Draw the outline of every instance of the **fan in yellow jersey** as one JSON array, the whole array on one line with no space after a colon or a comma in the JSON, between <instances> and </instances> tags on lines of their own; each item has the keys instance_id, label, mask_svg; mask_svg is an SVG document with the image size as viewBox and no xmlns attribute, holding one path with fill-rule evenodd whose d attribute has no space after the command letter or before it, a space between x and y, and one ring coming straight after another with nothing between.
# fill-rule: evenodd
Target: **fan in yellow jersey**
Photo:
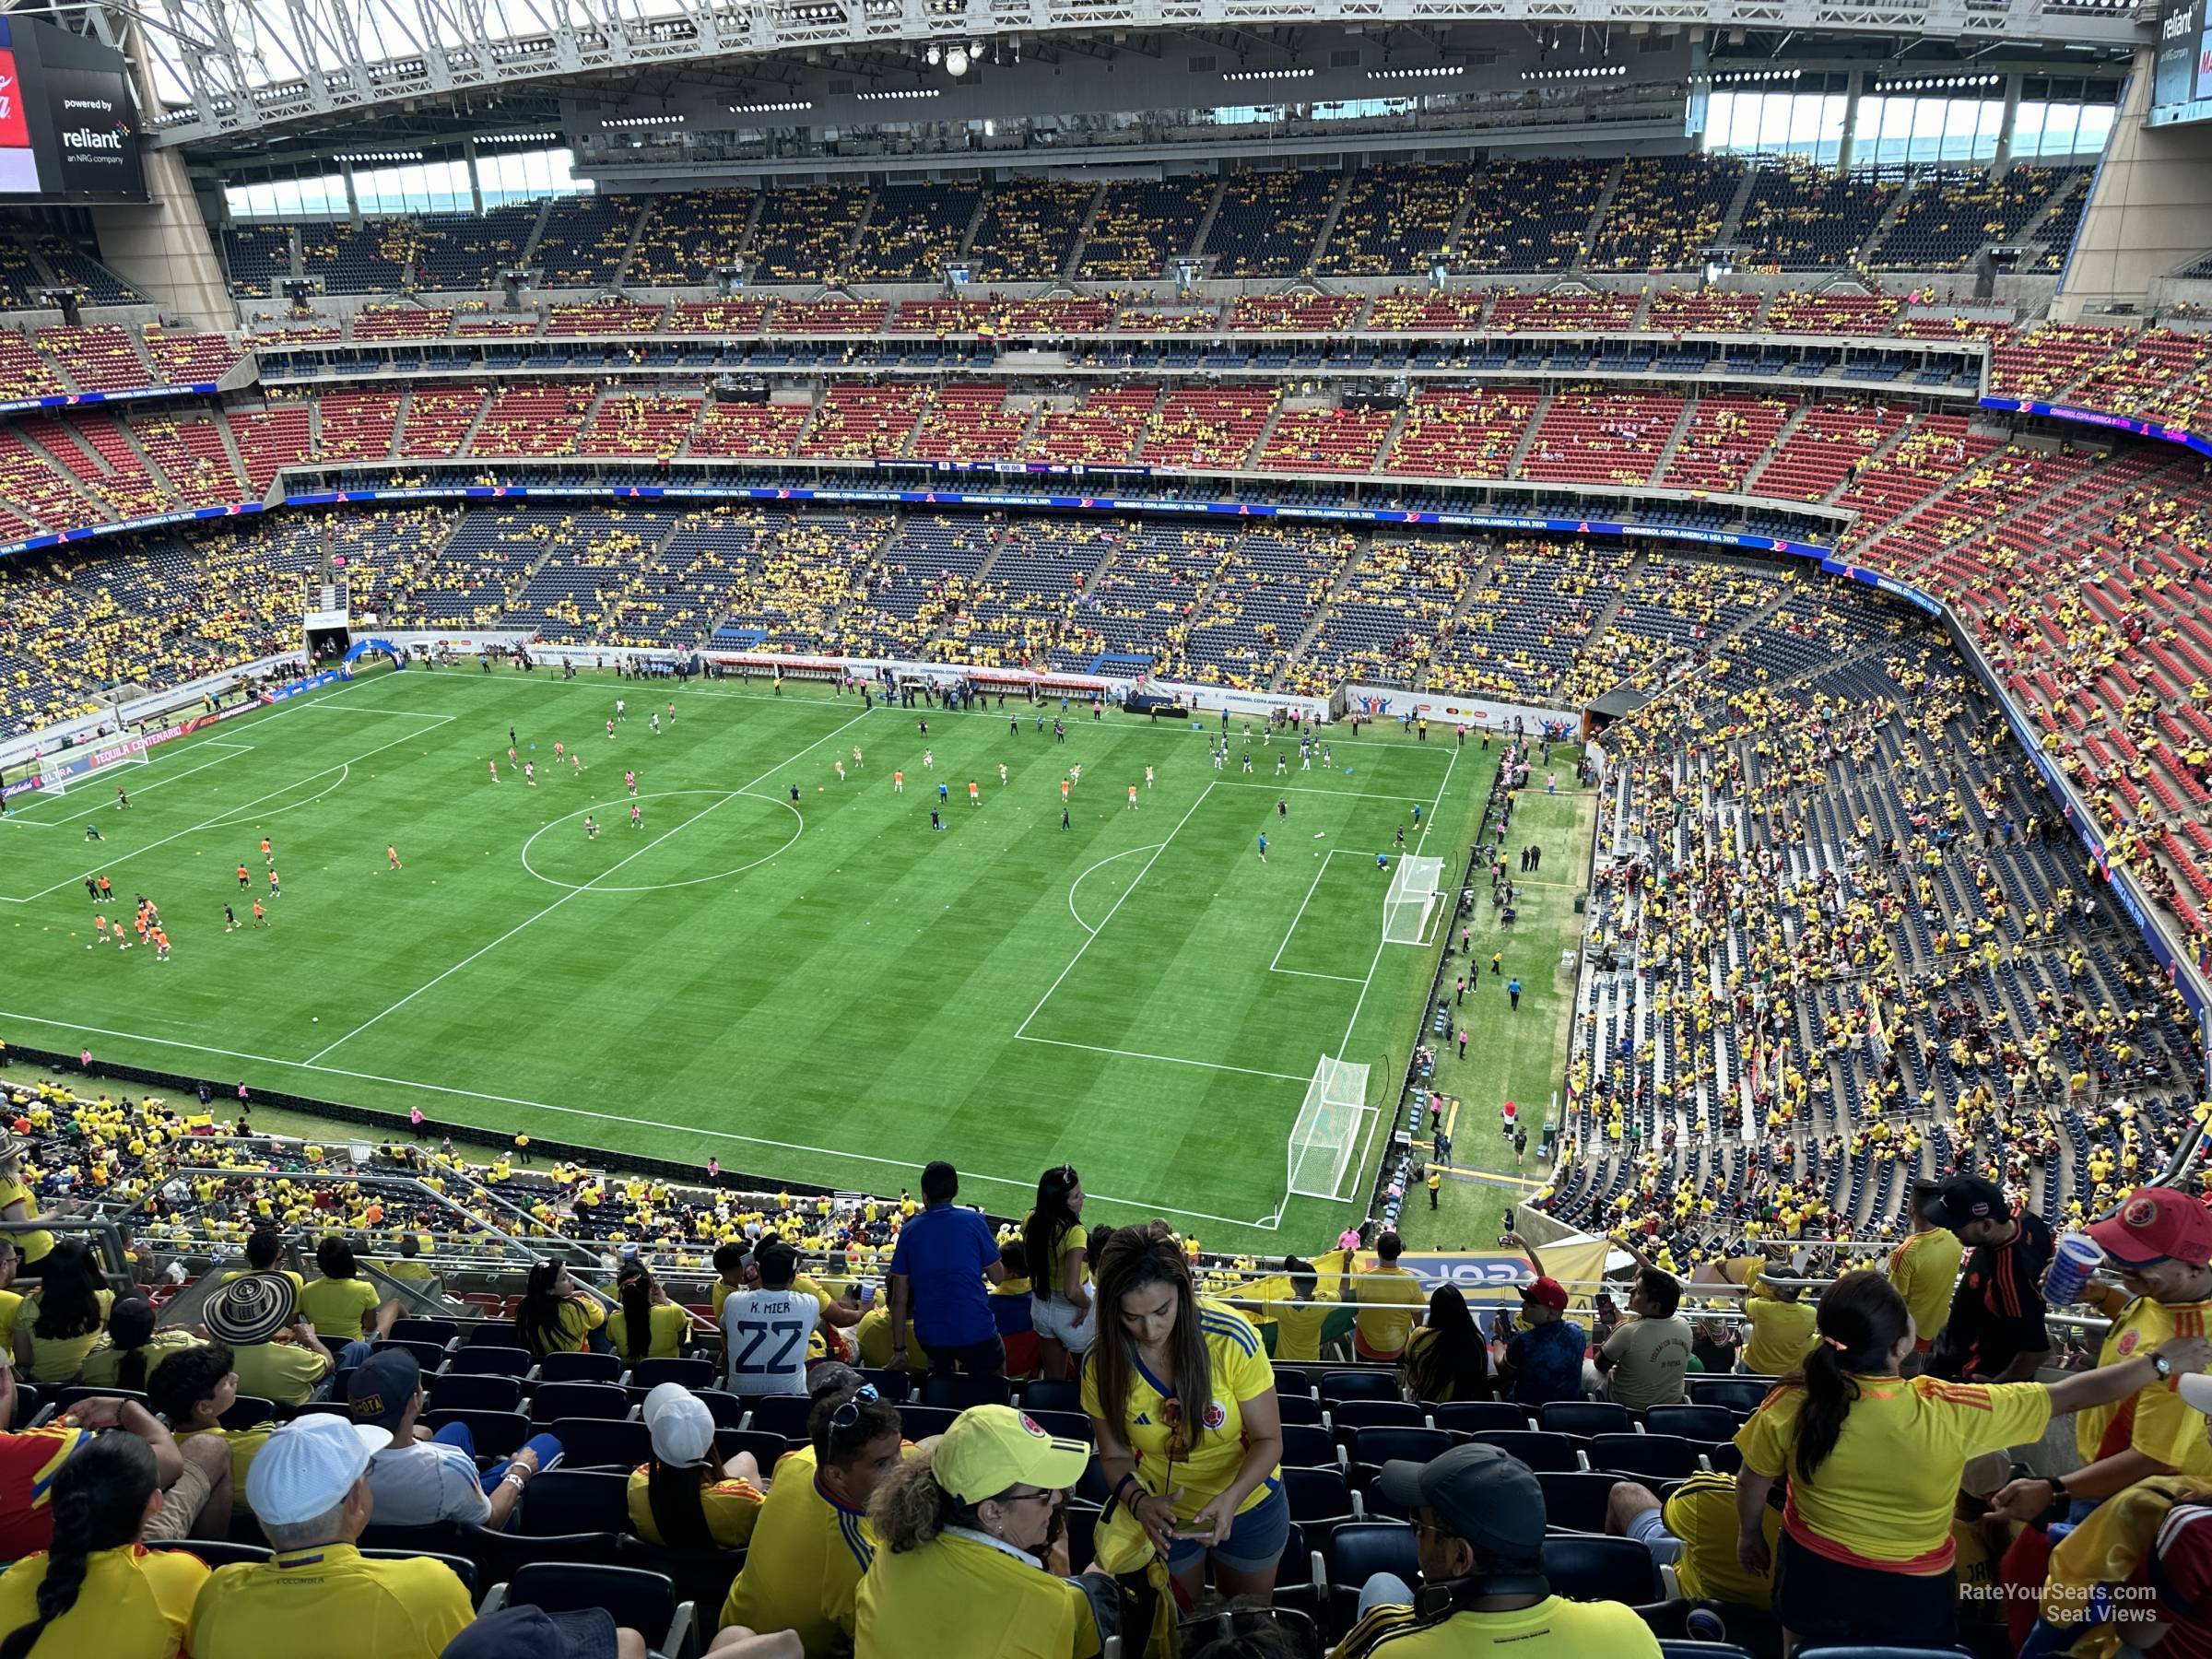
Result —
<instances>
[{"instance_id":1,"label":"fan in yellow jersey","mask_svg":"<svg viewBox=\"0 0 2212 1659\"><path fill-rule=\"evenodd\" d=\"M2212 1310L2212 1211L2190 1193L2147 1185L2136 1190L2112 1216L2088 1228L2088 1234L2119 1271L2122 1288L2091 1283L2080 1298L2112 1319L2097 1363L2106 1367L2153 1350L2173 1338L2203 1336ZM2080 1506L2077 1520L2091 1506L2143 1479L2172 1473L2212 1479L2212 1453L2201 1415L2179 1395L2177 1378L2170 1378L2116 1402L2082 1411L2074 1421L2077 1452L2084 1465L2055 1480L2030 1477L2011 1482L1998 1495L1992 1511L2002 1519L2032 1521L2061 1497Z\"/></svg>"},{"instance_id":2,"label":"fan in yellow jersey","mask_svg":"<svg viewBox=\"0 0 2212 1659\"><path fill-rule=\"evenodd\" d=\"M652 1461L633 1471L628 1482L628 1510L633 1528L650 1544L688 1549L742 1548L749 1543L763 1503L757 1462L742 1450L725 1462L715 1454L713 1417L703 1400L680 1384L665 1382L649 1392L641 1413L651 1435Z\"/></svg>"},{"instance_id":3,"label":"fan in yellow jersey","mask_svg":"<svg viewBox=\"0 0 2212 1659\"><path fill-rule=\"evenodd\" d=\"M1923 1200L1934 1195L1937 1182L1915 1181L1909 1207L1913 1230L1888 1256L1888 1273L1892 1283L1906 1301L1916 1329L1916 1353L1926 1357L1947 1317L1961 1263L1964 1247L1955 1233L1923 1216Z\"/></svg>"},{"instance_id":4,"label":"fan in yellow jersey","mask_svg":"<svg viewBox=\"0 0 2212 1659\"><path fill-rule=\"evenodd\" d=\"M1738 1479L1738 1560L1750 1572L1777 1563L1775 1609L1796 1645L1948 1645L1955 1640L1958 1606L1951 1524L1966 1463L1978 1454L2038 1441L2053 1415L2118 1401L2179 1371L2200 1371L2212 1358L2212 1343L2198 1335L2052 1383L1974 1384L1899 1376L1897 1368L1913 1350L1914 1329L1903 1299L1881 1274L1861 1271L1836 1280L1818 1304L1818 1339L1800 1369L1773 1390L1735 1438L1744 1462ZM1774 1483L1787 1477L1784 1526L1778 1557L1770 1551L1756 1524Z\"/></svg>"},{"instance_id":5,"label":"fan in yellow jersey","mask_svg":"<svg viewBox=\"0 0 2212 1659\"><path fill-rule=\"evenodd\" d=\"M869 1511L880 1545L857 1593L856 1659L901 1659L920 1653L966 1654L993 1659L1086 1659L1100 1651L1098 1632L1085 1592L1053 1572L1045 1559L1062 1528L1062 1502L1087 1465L1090 1448L1082 1441L1054 1439L1027 1416L1004 1406L982 1406L963 1411L931 1450L893 1471L876 1490Z\"/></svg>"},{"instance_id":6,"label":"fan in yellow jersey","mask_svg":"<svg viewBox=\"0 0 2212 1659\"><path fill-rule=\"evenodd\" d=\"M1551 1594L1541 1567L1547 1516L1542 1488L1527 1467L1497 1447L1466 1443L1424 1464L1398 1461L1384 1464L1377 1483L1387 1498L1414 1515L1421 1578L1428 1594L1417 1614L1411 1587L1391 1574L1378 1574L1362 1588L1360 1619L1334 1654L1334 1659L1424 1659L1496 1651L1524 1659L1657 1659L1662 1650L1650 1627L1626 1604L1575 1602ZM1441 1606L1430 1606L1438 1591L1449 1595Z\"/></svg>"},{"instance_id":7,"label":"fan in yellow jersey","mask_svg":"<svg viewBox=\"0 0 2212 1659\"><path fill-rule=\"evenodd\" d=\"M1237 1304L1263 1324L1273 1324L1277 1326L1276 1359L1287 1362L1319 1362L1323 1332L1329 1315L1335 1310L1335 1301L1317 1300L1318 1276L1312 1264L1295 1256L1285 1257L1282 1269L1291 1287L1291 1300Z\"/></svg>"},{"instance_id":8,"label":"fan in yellow jersey","mask_svg":"<svg viewBox=\"0 0 2212 1659\"><path fill-rule=\"evenodd\" d=\"M1100 1337L1084 1370L1081 1399L1093 1422L1102 1478L1146 1532L1192 1601L1201 1590L1209 1556L1223 1596L1270 1594L1290 1522L1279 1470L1282 1433L1273 1372L1255 1328L1231 1307L1195 1297L1184 1247L1163 1221L1116 1230L1099 1256L1095 1295Z\"/></svg>"},{"instance_id":9,"label":"fan in yellow jersey","mask_svg":"<svg viewBox=\"0 0 2212 1659\"><path fill-rule=\"evenodd\" d=\"M156 1456L147 1443L126 1431L93 1438L54 1475L50 1491L55 1531L52 1551L29 1556L0 1578L0 1652L45 1659L52 1654L103 1655L103 1659L165 1659L182 1651L193 1604L210 1573L197 1559L182 1551L147 1550L143 1542L147 1522L160 1512Z\"/></svg>"},{"instance_id":10,"label":"fan in yellow jersey","mask_svg":"<svg viewBox=\"0 0 2212 1659\"><path fill-rule=\"evenodd\" d=\"M746 1564L730 1590L719 1622L765 1635L797 1632L806 1659L838 1659L852 1649L857 1588L877 1547L865 1511L877 1486L902 1459L900 1414L870 1386L848 1384L817 1394L809 1419L810 1445L780 1460L754 1525ZM856 1373L838 1367L846 1380L856 1380Z\"/></svg>"}]
</instances>

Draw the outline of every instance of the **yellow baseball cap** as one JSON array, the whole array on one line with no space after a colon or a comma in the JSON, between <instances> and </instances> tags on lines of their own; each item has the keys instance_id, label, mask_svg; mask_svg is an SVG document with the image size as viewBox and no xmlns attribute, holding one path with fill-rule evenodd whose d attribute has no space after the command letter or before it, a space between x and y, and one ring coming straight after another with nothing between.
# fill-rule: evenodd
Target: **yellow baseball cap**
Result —
<instances>
[{"instance_id":1,"label":"yellow baseball cap","mask_svg":"<svg viewBox=\"0 0 2212 1659\"><path fill-rule=\"evenodd\" d=\"M964 1502L974 1504L1022 1484L1056 1491L1073 1487L1084 1473L1092 1449L1083 1441L1053 1438L1030 1416L1005 1406L980 1406L965 1409L944 1432L934 1453L933 1472L939 1485Z\"/></svg>"}]
</instances>

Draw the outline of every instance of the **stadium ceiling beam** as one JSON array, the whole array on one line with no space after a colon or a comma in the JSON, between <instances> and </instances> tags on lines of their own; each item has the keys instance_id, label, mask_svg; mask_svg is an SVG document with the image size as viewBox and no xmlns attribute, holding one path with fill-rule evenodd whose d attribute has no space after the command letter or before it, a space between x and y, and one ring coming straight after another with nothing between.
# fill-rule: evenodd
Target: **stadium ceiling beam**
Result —
<instances>
[{"instance_id":1,"label":"stadium ceiling beam","mask_svg":"<svg viewBox=\"0 0 2212 1659\"><path fill-rule=\"evenodd\" d=\"M2130 14L2041 0L143 0L145 27L135 31L167 110L149 123L153 143L177 145L542 83L667 66L732 64L811 49L885 50L937 40L1109 41L1124 52L1169 32L1277 30L1327 25L1371 29L1484 23L1853 34L1963 42L2134 44L2138 29Z\"/></svg>"}]
</instances>

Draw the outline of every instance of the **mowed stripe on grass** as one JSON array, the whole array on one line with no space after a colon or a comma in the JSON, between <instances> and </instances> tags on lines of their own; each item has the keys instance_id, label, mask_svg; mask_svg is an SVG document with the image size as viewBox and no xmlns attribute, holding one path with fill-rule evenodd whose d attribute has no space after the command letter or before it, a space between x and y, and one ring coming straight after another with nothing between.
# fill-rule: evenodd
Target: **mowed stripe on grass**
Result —
<instances>
[{"instance_id":1,"label":"mowed stripe on grass","mask_svg":"<svg viewBox=\"0 0 2212 1659\"><path fill-rule=\"evenodd\" d=\"M415 671L366 678L315 712L280 711L220 728L255 749L104 818L121 893L149 892L178 943L173 962L87 949L90 907L66 887L0 915L23 957L39 961L0 1008L10 1037L313 1095L425 1112L439 1121L877 1189L932 1155L968 1169L977 1201L1009 1209L1047 1163L1076 1160L1110 1215L1158 1208L1225 1242L1305 1244L1343 1219L1337 1206L1283 1203L1285 1140L1316 1057L1339 1051L1357 1006L1352 1058L1402 1068L1430 957L1379 942L1383 886L1371 858L1423 800L1430 844L1455 880L1495 758L1385 735L1335 743L1336 769L1273 779L1273 748L1218 773L1190 727L1070 712L1065 745L1015 712L860 710L853 699ZM417 716L416 731L348 771L343 788L267 820L286 887L268 930L225 935L220 916L243 858L261 893L260 824L232 806L292 788L369 747L339 709ZM9 843L14 890L49 887L100 850L29 835ZM540 763L538 787L486 775L512 727ZM619 775L634 767L641 793L699 792L645 803L646 829L631 830ZM182 745L130 775L149 781L196 763ZM1059 779L1078 759L1086 772L1060 830ZM585 774L550 767L555 737L581 750ZM619 693L633 711L611 744L603 726ZM1268 971L1279 949L1285 964L1344 976L1331 981ZM598 841L585 841L580 810L604 802Z\"/></svg>"}]
</instances>

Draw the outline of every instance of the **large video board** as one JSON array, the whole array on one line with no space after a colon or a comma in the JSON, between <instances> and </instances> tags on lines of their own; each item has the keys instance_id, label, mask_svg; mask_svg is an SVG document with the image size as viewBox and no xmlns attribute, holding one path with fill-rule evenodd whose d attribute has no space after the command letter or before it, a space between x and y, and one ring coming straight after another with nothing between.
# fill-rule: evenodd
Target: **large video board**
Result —
<instances>
[{"instance_id":1,"label":"large video board","mask_svg":"<svg viewBox=\"0 0 2212 1659\"><path fill-rule=\"evenodd\" d=\"M53 26L0 15L0 203L134 203L147 200L139 151L140 124L121 53Z\"/></svg>"}]
</instances>

